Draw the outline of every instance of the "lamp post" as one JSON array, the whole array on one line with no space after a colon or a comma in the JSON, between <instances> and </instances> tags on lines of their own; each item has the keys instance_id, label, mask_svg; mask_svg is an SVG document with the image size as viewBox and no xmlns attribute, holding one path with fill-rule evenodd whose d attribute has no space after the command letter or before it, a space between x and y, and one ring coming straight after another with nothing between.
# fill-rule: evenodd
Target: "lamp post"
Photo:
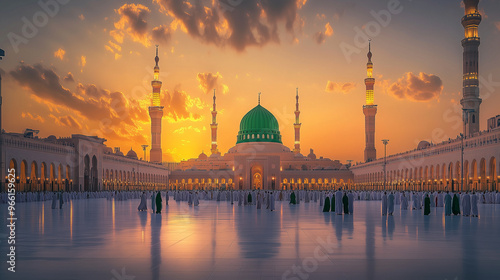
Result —
<instances>
[{"instance_id":1,"label":"lamp post","mask_svg":"<svg viewBox=\"0 0 500 280\"><path fill-rule=\"evenodd\" d=\"M386 187L386 148L389 141L388 139L383 139L382 141L384 145L384 163L383 167L384 177L384 182L383 187L385 191Z\"/></svg>"},{"instance_id":2,"label":"lamp post","mask_svg":"<svg viewBox=\"0 0 500 280\"><path fill-rule=\"evenodd\" d=\"M150 146L148 145L141 145L141 146L143 150L144 156L143 160L146 161L147 161L146 156L146 148Z\"/></svg>"},{"instance_id":3,"label":"lamp post","mask_svg":"<svg viewBox=\"0 0 500 280\"><path fill-rule=\"evenodd\" d=\"M472 109L463 109L463 133L460 134L461 138L461 184L460 188L461 192L463 192L464 186L464 140L466 132L466 126L468 122L468 120L469 114L474 112L476 110Z\"/></svg>"}]
</instances>

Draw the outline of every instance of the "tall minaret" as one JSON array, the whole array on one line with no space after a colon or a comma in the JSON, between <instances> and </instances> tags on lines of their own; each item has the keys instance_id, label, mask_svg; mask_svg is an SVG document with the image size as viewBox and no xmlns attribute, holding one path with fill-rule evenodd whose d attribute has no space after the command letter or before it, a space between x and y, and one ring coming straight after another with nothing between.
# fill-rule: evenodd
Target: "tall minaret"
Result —
<instances>
[{"instance_id":1,"label":"tall minaret","mask_svg":"<svg viewBox=\"0 0 500 280\"><path fill-rule=\"evenodd\" d=\"M480 39L478 35L478 27L482 18L478 10L478 4L479 0L464 0L465 8L465 15L462 19L462 24L465 30L465 37L462 41L463 50L463 97L461 101L462 108L470 110L468 114L468 120L465 127L465 134L469 136L479 131L479 111L482 100L479 96L478 68L479 54L478 50L480 43Z\"/></svg>"},{"instance_id":2,"label":"tall minaret","mask_svg":"<svg viewBox=\"0 0 500 280\"><path fill-rule=\"evenodd\" d=\"M375 116L377 112L377 105L374 105L374 88L375 80L372 75L373 69L373 64L371 60L372 56L371 49L371 42L369 42L369 51L367 55L368 59L367 68L367 78L365 79L366 91L366 105L363 106L363 112L365 116L365 137L366 143L364 152L364 156L365 162L376 160L376 151L374 142L375 134Z\"/></svg>"},{"instance_id":3,"label":"tall minaret","mask_svg":"<svg viewBox=\"0 0 500 280\"><path fill-rule=\"evenodd\" d=\"M149 113L151 120L151 141L152 139L150 154L150 162L157 163L162 163L161 133L161 122L163 114L163 106L160 106L160 95L162 83L159 79L159 68L158 64L159 60L158 53L158 45L156 45L156 55L155 60L156 64L154 68L154 79L151 83L153 89L152 102L152 106L149 107Z\"/></svg>"},{"instance_id":4,"label":"tall minaret","mask_svg":"<svg viewBox=\"0 0 500 280\"><path fill-rule=\"evenodd\" d=\"M216 121L217 112L216 109L216 99L215 90L214 88L213 105L212 115L211 132L211 153L214 154L219 154L219 152L217 148L217 129L218 125Z\"/></svg>"},{"instance_id":5,"label":"tall minaret","mask_svg":"<svg viewBox=\"0 0 500 280\"><path fill-rule=\"evenodd\" d=\"M300 153L300 132L301 124L299 121L299 117L300 113L299 108L299 98L298 87L296 90L296 102L295 119L296 119L294 124L295 134L294 151L293 149L294 154L296 154Z\"/></svg>"}]
</instances>

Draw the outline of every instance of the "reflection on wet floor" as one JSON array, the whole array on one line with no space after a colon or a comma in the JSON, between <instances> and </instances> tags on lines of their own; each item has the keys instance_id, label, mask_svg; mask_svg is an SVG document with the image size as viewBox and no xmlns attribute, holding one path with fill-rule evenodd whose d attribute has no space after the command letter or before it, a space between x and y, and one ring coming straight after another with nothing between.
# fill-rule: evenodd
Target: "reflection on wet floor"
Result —
<instances>
[{"instance_id":1,"label":"reflection on wet floor","mask_svg":"<svg viewBox=\"0 0 500 280\"><path fill-rule=\"evenodd\" d=\"M0 273L1 279L115 279L117 275L134 276L138 279L303 279L332 279L333 274L344 279L500 279L500 270L496 269L499 262L500 205L479 205L480 217L443 217L443 208L433 208L430 216L424 217L420 211L395 211L394 216L380 216L380 201L355 201L355 215L340 216L333 213L323 213L318 203L302 203L298 205L277 202L276 211L258 210L253 206L237 206L226 202L202 201L199 207L191 207L184 203L171 202L161 215L136 211L139 200L116 201L97 200L78 200L65 204L63 210L53 209L41 202L18 204L19 218L17 226L17 272L4 278L6 267ZM7 252L6 242L1 242L0 252ZM8 214L4 206L0 211L4 217Z\"/></svg>"}]
</instances>

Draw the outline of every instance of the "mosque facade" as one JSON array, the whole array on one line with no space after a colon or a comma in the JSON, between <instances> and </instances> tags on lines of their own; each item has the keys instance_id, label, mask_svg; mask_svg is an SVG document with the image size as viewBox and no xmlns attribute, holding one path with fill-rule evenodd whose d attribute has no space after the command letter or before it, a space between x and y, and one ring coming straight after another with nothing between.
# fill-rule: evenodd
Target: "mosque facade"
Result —
<instances>
[{"instance_id":1,"label":"mosque facade","mask_svg":"<svg viewBox=\"0 0 500 280\"><path fill-rule=\"evenodd\" d=\"M278 121L273 114L260 104L260 94L258 104L241 118L236 144L223 155L217 150L217 134L215 95L212 116L212 147L210 157L203 152L196 158L183 161L170 173L169 188L177 190L206 189L217 188L239 190L255 189L270 190L301 189L328 189L352 185L353 176L346 166L335 160L324 158L317 158L312 149L307 156L301 155L300 150L299 96L297 90L296 101L295 140L293 150L283 145Z\"/></svg>"}]
</instances>

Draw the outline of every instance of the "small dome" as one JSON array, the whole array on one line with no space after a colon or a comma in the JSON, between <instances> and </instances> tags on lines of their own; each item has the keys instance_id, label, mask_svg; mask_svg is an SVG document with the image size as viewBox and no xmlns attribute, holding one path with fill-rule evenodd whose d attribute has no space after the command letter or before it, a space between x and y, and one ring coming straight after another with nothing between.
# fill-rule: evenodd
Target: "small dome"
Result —
<instances>
[{"instance_id":1,"label":"small dome","mask_svg":"<svg viewBox=\"0 0 500 280\"><path fill-rule=\"evenodd\" d=\"M57 141L57 140L56 136L52 135L48 136L47 139L49 141L54 141L52 142L56 141Z\"/></svg>"},{"instance_id":2,"label":"small dome","mask_svg":"<svg viewBox=\"0 0 500 280\"><path fill-rule=\"evenodd\" d=\"M431 144L427 141L423 141L419 142L419 143L417 147L417 150L420 150L425 149L431 146Z\"/></svg>"},{"instance_id":3,"label":"small dome","mask_svg":"<svg viewBox=\"0 0 500 280\"><path fill-rule=\"evenodd\" d=\"M304 158L304 156L300 153L298 153L294 155L294 157L299 158Z\"/></svg>"},{"instance_id":4,"label":"small dome","mask_svg":"<svg viewBox=\"0 0 500 280\"><path fill-rule=\"evenodd\" d=\"M199 160L206 160L208 157L203 151L198 157Z\"/></svg>"},{"instance_id":5,"label":"small dome","mask_svg":"<svg viewBox=\"0 0 500 280\"><path fill-rule=\"evenodd\" d=\"M117 150L116 152L115 150L115 155L124 156L124 155L121 151Z\"/></svg>"},{"instance_id":6,"label":"small dome","mask_svg":"<svg viewBox=\"0 0 500 280\"><path fill-rule=\"evenodd\" d=\"M310 152L308 156L306 156L310 159L315 160L316 159L316 155L314 154L313 149L310 149Z\"/></svg>"},{"instance_id":7,"label":"small dome","mask_svg":"<svg viewBox=\"0 0 500 280\"><path fill-rule=\"evenodd\" d=\"M104 153L107 154L112 154L113 153L113 149L110 147L105 147L103 150Z\"/></svg>"},{"instance_id":8,"label":"small dome","mask_svg":"<svg viewBox=\"0 0 500 280\"><path fill-rule=\"evenodd\" d=\"M128 152L126 156L130 158L138 159L138 157L135 151L132 150L132 147L129 152Z\"/></svg>"}]
</instances>

